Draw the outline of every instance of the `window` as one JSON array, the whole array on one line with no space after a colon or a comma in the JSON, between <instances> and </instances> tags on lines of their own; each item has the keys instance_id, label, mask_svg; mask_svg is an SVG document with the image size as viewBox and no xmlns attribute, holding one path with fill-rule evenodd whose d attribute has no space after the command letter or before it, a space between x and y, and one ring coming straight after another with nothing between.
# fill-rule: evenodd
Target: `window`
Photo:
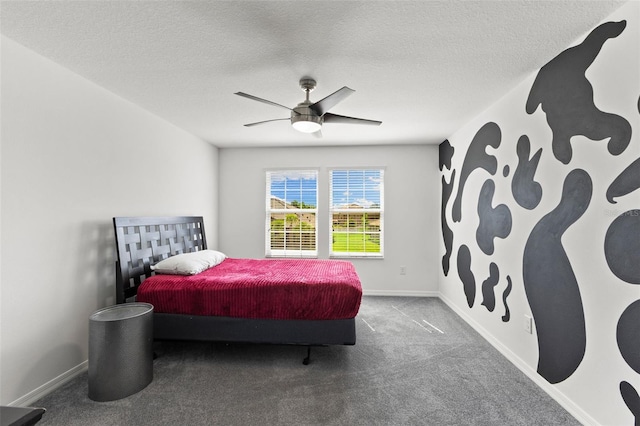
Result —
<instances>
[{"instance_id":1,"label":"window","mask_svg":"<svg viewBox=\"0 0 640 426\"><path fill-rule=\"evenodd\" d=\"M383 192L384 170L380 169L335 169L330 172L330 198L331 242L330 255L338 257L383 257L383 211L384 201Z\"/></svg>"},{"instance_id":2,"label":"window","mask_svg":"<svg viewBox=\"0 0 640 426\"><path fill-rule=\"evenodd\" d=\"M290 257L317 256L317 234L318 174L317 170L288 170L284 171L267 171L266 176L266 256L281 256Z\"/></svg>"}]
</instances>

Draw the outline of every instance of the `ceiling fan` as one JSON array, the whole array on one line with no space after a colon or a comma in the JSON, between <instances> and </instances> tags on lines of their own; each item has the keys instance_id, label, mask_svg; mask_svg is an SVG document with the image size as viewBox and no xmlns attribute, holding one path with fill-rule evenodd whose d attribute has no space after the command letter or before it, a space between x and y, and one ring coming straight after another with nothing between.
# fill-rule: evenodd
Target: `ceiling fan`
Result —
<instances>
[{"instance_id":1,"label":"ceiling fan","mask_svg":"<svg viewBox=\"0 0 640 426\"><path fill-rule=\"evenodd\" d=\"M310 78L302 78L299 82L301 89L306 93L306 99L293 108L286 107L286 106L241 92L237 92L234 94L250 99L287 109L291 112L290 118L286 118L274 119L246 124L244 126L249 127L275 121L290 120L294 129L304 133L313 133L317 136L320 136L320 131L323 123L339 123L373 125L380 125L381 121L370 120L345 116L329 113L328 110L356 91L345 86L317 102L313 103L309 100L309 93L315 89L316 85L316 81Z\"/></svg>"}]
</instances>

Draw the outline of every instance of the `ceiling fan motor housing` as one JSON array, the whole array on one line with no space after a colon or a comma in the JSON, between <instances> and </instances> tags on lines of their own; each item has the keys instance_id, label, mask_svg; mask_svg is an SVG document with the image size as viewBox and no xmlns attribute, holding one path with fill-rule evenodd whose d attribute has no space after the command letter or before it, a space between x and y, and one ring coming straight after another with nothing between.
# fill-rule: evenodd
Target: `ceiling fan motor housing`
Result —
<instances>
[{"instance_id":1,"label":"ceiling fan motor housing","mask_svg":"<svg viewBox=\"0 0 640 426\"><path fill-rule=\"evenodd\" d=\"M313 103L305 101L293 108L291 115L291 125L297 130L307 133L312 133L317 131L321 128L323 120L322 116L318 116L313 110L308 107Z\"/></svg>"}]
</instances>

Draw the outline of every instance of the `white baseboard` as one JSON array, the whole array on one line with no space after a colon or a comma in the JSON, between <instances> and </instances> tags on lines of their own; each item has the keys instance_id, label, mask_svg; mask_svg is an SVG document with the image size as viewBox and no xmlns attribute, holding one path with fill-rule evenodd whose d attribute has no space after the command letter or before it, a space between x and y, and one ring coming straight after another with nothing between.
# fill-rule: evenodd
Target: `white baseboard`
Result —
<instances>
[{"instance_id":1,"label":"white baseboard","mask_svg":"<svg viewBox=\"0 0 640 426\"><path fill-rule=\"evenodd\" d=\"M363 290L363 296L390 296L413 297L439 297L440 293L437 291L407 291L401 290L397 291L391 290Z\"/></svg>"},{"instance_id":2,"label":"white baseboard","mask_svg":"<svg viewBox=\"0 0 640 426\"><path fill-rule=\"evenodd\" d=\"M88 370L88 361L85 361L80 364L65 372L60 375L23 396L10 403L9 406L30 406L38 400L52 392L79 375Z\"/></svg>"},{"instance_id":3,"label":"white baseboard","mask_svg":"<svg viewBox=\"0 0 640 426\"><path fill-rule=\"evenodd\" d=\"M600 426L600 424L569 398L555 387L545 380L532 368L478 323L465 311L457 307L453 302L449 300L440 293L439 298L453 310L458 315L473 328L496 349L552 398L580 422L586 426Z\"/></svg>"}]
</instances>

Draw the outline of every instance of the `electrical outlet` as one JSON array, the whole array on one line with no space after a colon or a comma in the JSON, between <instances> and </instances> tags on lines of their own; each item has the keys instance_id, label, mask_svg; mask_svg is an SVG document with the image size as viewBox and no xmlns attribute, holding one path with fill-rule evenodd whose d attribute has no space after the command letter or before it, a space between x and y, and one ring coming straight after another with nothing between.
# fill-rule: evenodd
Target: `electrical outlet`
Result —
<instances>
[{"instance_id":1,"label":"electrical outlet","mask_svg":"<svg viewBox=\"0 0 640 426\"><path fill-rule=\"evenodd\" d=\"M406 266L400 266L400 275L406 275Z\"/></svg>"},{"instance_id":2,"label":"electrical outlet","mask_svg":"<svg viewBox=\"0 0 640 426\"><path fill-rule=\"evenodd\" d=\"M532 329L533 326L532 321L532 317L528 315L525 314L524 317L524 329L528 334L532 334L533 330Z\"/></svg>"}]
</instances>

